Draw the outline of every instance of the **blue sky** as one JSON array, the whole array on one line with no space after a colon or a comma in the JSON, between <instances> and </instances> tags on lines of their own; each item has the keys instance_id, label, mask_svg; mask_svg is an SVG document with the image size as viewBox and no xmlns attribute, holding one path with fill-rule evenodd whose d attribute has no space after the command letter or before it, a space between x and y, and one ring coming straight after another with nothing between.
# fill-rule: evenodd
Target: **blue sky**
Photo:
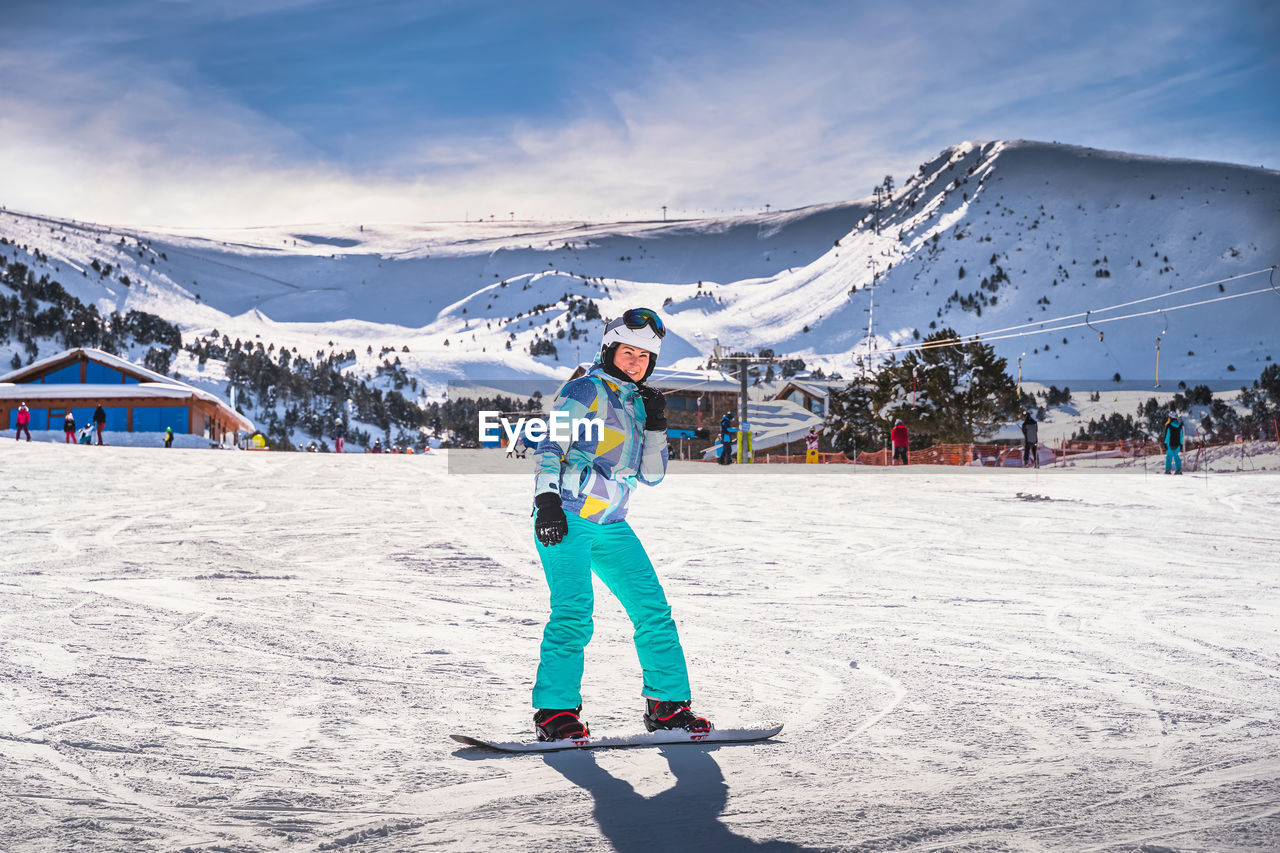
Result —
<instances>
[{"instance_id":1,"label":"blue sky","mask_svg":"<svg viewBox=\"0 0 1280 853\"><path fill-rule=\"evenodd\" d=\"M1066 142L1145 154L1220 160L1280 168L1280 4L1263 0L1056 3L830 2L542 3L273 0L113 2L5 0L0 35L0 205L110 223L195 226L330 221L407 221L473 218L654 218L665 203L673 216L719 215L862 197L887 173L902 179L944 147L965 140L1016 138Z\"/></svg>"}]
</instances>

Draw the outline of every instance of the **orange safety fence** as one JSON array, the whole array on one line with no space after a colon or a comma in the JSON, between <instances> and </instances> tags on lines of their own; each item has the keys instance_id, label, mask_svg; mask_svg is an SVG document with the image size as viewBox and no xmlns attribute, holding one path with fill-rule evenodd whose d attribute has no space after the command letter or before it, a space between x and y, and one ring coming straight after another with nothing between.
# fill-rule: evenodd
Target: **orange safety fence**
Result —
<instances>
[{"instance_id":1,"label":"orange safety fence","mask_svg":"<svg viewBox=\"0 0 1280 853\"><path fill-rule=\"evenodd\" d=\"M908 452L909 464L942 465L960 466L980 463L988 467L1021 466L1023 447L1019 444L942 444ZM1164 453L1163 447L1157 442L1132 439L1128 440L1094 441L1064 440L1039 445L1041 464L1054 464L1074 458L1104 458L1135 459ZM885 448L875 451L864 451L851 460L843 452L823 452L819 454L819 464L853 464L875 466L893 465L891 449ZM757 453L754 464L806 464L806 454L773 454ZM1184 449L1188 451L1232 444L1232 441L1206 441L1202 439L1189 439ZM1046 463L1046 455L1051 455L1052 459Z\"/></svg>"},{"instance_id":2,"label":"orange safety fence","mask_svg":"<svg viewBox=\"0 0 1280 853\"><path fill-rule=\"evenodd\" d=\"M1000 445L954 444L939 444L924 449L908 451L908 464L953 465L967 465L980 458L987 464L992 464L987 460L993 460L1000 456L1005 447ZM892 464L892 451L886 448L878 451L859 453L856 464L879 466L887 466Z\"/></svg>"},{"instance_id":3,"label":"orange safety fence","mask_svg":"<svg viewBox=\"0 0 1280 853\"><path fill-rule=\"evenodd\" d=\"M807 454L756 454L755 464L802 464L807 462ZM819 452L818 464L848 464L852 462L843 452Z\"/></svg>"}]
</instances>

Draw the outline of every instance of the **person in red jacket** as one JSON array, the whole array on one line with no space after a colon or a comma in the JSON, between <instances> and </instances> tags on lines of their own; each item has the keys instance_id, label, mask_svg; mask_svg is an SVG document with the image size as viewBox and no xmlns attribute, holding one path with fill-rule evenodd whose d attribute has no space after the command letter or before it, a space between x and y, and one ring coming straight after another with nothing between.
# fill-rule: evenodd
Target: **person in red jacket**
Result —
<instances>
[{"instance_id":1,"label":"person in red jacket","mask_svg":"<svg viewBox=\"0 0 1280 853\"><path fill-rule=\"evenodd\" d=\"M15 438L20 441L24 431L26 434L27 442L31 442L31 436L29 426L31 415L27 406L24 401L16 413L16 423L17 429Z\"/></svg>"},{"instance_id":2,"label":"person in red jacket","mask_svg":"<svg viewBox=\"0 0 1280 853\"><path fill-rule=\"evenodd\" d=\"M897 420L891 431L890 437L893 448L893 461L896 465L900 459L902 465L908 465L908 449L909 443L908 430L901 420Z\"/></svg>"}]
</instances>

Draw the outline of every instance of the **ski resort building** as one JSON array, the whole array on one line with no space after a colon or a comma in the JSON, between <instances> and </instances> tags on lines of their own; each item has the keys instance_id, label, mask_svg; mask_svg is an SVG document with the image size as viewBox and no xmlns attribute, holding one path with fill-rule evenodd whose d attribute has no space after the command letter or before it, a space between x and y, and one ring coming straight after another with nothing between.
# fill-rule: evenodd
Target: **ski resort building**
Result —
<instances>
[{"instance_id":1,"label":"ski resort building","mask_svg":"<svg viewBox=\"0 0 1280 853\"><path fill-rule=\"evenodd\" d=\"M758 454L766 450L785 452L803 453L805 448L805 438L810 428L824 429L823 418L792 400L771 399L759 401L751 401L748 405L748 422L751 428L751 446L754 453ZM713 445L700 452L705 460L715 459L719 446Z\"/></svg>"},{"instance_id":2,"label":"ski resort building","mask_svg":"<svg viewBox=\"0 0 1280 853\"><path fill-rule=\"evenodd\" d=\"M72 412L78 427L89 423L97 406L103 406L107 432L160 433L171 427L175 434L202 436L217 444L234 444L236 432L253 432L254 424L211 393L99 350L81 347L42 359L0 377L0 421L9 431L16 428L16 412L24 402L31 413L30 430L60 430L67 411Z\"/></svg>"},{"instance_id":3,"label":"ski resort building","mask_svg":"<svg viewBox=\"0 0 1280 853\"><path fill-rule=\"evenodd\" d=\"M740 397L740 385L737 379L716 371L686 371L660 367L655 369L647 383L662 391L666 399L670 438L692 440L700 447L703 439L714 441L718 438L720 417L727 411L737 415Z\"/></svg>"},{"instance_id":4,"label":"ski resort building","mask_svg":"<svg viewBox=\"0 0 1280 853\"><path fill-rule=\"evenodd\" d=\"M797 380L790 380L773 398L777 400L789 400L799 405L821 418L826 416L830 390L828 386L814 382L808 382Z\"/></svg>"}]
</instances>

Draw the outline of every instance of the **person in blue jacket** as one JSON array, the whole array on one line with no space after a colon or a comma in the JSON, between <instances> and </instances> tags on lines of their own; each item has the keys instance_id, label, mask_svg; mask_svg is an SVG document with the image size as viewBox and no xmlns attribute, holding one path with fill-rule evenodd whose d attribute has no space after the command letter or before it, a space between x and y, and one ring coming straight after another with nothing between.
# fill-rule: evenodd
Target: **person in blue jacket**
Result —
<instances>
[{"instance_id":1,"label":"person in blue jacket","mask_svg":"<svg viewBox=\"0 0 1280 853\"><path fill-rule=\"evenodd\" d=\"M717 464L724 465L731 465L733 460L732 445L734 435L736 431L732 424L734 415L730 412L726 412L721 418L720 427L720 439L721 448Z\"/></svg>"},{"instance_id":2,"label":"person in blue jacket","mask_svg":"<svg viewBox=\"0 0 1280 853\"><path fill-rule=\"evenodd\" d=\"M685 657L663 588L648 555L626 519L629 498L639 483L655 487L664 478L668 459L666 403L660 391L645 384L656 363L666 329L659 315L648 308L631 309L606 325L596 363L584 376L566 383L553 401L550 423L562 412L571 424L586 424L593 429L571 429L569 440L558 440L553 432L537 446L534 497L536 547L549 585L551 612L543 634L532 700L538 740L588 739L590 730L580 718L585 649L593 633L593 572L621 602L635 628L634 640L643 675L642 696L647 700L643 720L648 730L681 728L696 732L710 731L711 723L690 711L691 693Z\"/></svg>"},{"instance_id":3,"label":"person in blue jacket","mask_svg":"<svg viewBox=\"0 0 1280 853\"><path fill-rule=\"evenodd\" d=\"M1165 474L1182 475L1182 467L1181 452L1184 441L1183 425L1177 416L1171 414L1166 422L1162 443L1166 449Z\"/></svg>"}]
</instances>

